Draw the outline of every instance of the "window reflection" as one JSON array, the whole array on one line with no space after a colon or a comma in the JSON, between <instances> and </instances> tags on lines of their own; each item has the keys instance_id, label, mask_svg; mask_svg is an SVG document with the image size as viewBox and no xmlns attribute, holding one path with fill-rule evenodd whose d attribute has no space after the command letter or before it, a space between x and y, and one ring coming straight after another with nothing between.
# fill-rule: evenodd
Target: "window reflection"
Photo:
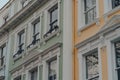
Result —
<instances>
[{"instance_id":1,"label":"window reflection","mask_svg":"<svg viewBox=\"0 0 120 80\"><path fill-rule=\"evenodd\" d=\"M86 56L86 76L88 80L98 80L99 78L98 74L99 75L98 59L98 53L96 52L93 53Z\"/></svg>"}]
</instances>

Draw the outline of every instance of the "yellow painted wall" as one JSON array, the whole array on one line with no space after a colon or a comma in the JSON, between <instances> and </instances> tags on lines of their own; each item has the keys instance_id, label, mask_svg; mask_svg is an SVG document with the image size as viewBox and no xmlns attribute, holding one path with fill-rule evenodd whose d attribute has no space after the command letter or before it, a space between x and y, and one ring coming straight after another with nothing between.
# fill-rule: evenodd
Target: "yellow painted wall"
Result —
<instances>
[{"instance_id":1,"label":"yellow painted wall","mask_svg":"<svg viewBox=\"0 0 120 80\"><path fill-rule=\"evenodd\" d=\"M108 68L107 57L107 50L106 46L105 46L101 48L100 51L101 57L102 69L102 80L108 80L108 72L107 74L108 71L107 66Z\"/></svg>"},{"instance_id":2,"label":"yellow painted wall","mask_svg":"<svg viewBox=\"0 0 120 80\"><path fill-rule=\"evenodd\" d=\"M104 25L106 22L105 23L104 12L104 7L103 3L104 5L104 0L99 0L99 24L93 24L86 28L82 30L80 31L82 32L79 32L81 34L78 34L78 4L78 0L73 0L73 28L74 32L73 37L74 38L73 45L73 51L74 49L73 56L73 80L79 80L79 74L78 70L79 72L78 68L79 70L78 66L79 68L78 63L78 51L75 47L76 44L80 43L85 40L96 34ZM100 51L101 56L102 68L102 80L108 80L108 76L107 69L108 65L107 67L107 51L106 47L103 47L100 49L101 53ZM108 18L107 22L108 21L115 15L120 14L120 10L118 11L116 11L108 15L107 20Z\"/></svg>"}]
</instances>

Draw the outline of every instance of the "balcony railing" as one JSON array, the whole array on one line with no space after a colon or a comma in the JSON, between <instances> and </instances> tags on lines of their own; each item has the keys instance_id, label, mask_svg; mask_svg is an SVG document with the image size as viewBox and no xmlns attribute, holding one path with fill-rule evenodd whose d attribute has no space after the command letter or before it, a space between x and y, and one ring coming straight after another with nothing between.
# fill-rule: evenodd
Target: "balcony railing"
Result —
<instances>
[{"instance_id":1,"label":"balcony railing","mask_svg":"<svg viewBox=\"0 0 120 80\"><path fill-rule=\"evenodd\" d=\"M39 40L40 42L40 38L37 39L37 36L39 36L39 32L34 35L33 36L33 40L31 44L27 46L27 49L31 47L33 45L35 45Z\"/></svg>"},{"instance_id":2,"label":"balcony railing","mask_svg":"<svg viewBox=\"0 0 120 80\"><path fill-rule=\"evenodd\" d=\"M49 29L47 33L46 31L46 35L45 33L43 37L44 37L44 38L48 36L48 34L51 34L55 29L55 31L59 28L58 25L53 25L59 21L57 20L53 21L55 22L50 23L50 29Z\"/></svg>"},{"instance_id":3,"label":"balcony railing","mask_svg":"<svg viewBox=\"0 0 120 80\"><path fill-rule=\"evenodd\" d=\"M23 47L24 43L21 44L17 47L19 48L16 54L14 55L13 56L13 57L17 57L16 56L21 54L24 50Z\"/></svg>"}]
</instances>

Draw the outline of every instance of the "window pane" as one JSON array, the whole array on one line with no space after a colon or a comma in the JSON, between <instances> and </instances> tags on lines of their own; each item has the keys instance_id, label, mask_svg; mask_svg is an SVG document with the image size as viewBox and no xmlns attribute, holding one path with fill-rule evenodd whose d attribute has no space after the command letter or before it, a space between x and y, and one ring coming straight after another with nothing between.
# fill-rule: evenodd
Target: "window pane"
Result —
<instances>
[{"instance_id":1,"label":"window pane","mask_svg":"<svg viewBox=\"0 0 120 80\"><path fill-rule=\"evenodd\" d=\"M56 80L57 67L57 60L53 60L55 61L51 61L49 64L49 80Z\"/></svg>"},{"instance_id":2,"label":"window pane","mask_svg":"<svg viewBox=\"0 0 120 80\"><path fill-rule=\"evenodd\" d=\"M24 43L24 35L25 37L24 31L20 31L22 32L18 33L19 41L19 45L23 43Z\"/></svg>"},{"instance_id":3,"label":"window pane","mask_svg":"<svg viewBox=\"0 0 120 80\"><path fill-rule=\"evenodd\" d=\"M0 54L0 59L1 57L0 62L0 66L3 66L4 64L5 58L4 57L6 54L6 46L5 45L1 47L0 50L1 51Z\"/></svg>"},{"instance_id":4,"label":"window pane","mask_svg":"<svg viewBox=\"0 0 120 80\"><path fill-rule=\"evenodd\" d=\"M56 5L55 8L54 6L52 10L51 8L50 15L50 24L51 28L52 28L57 25L58 15L58 7Z\"/></svg>"},{"instance_id":5,"label":"window pane","mask_svg":"<svg viewBox=\"0 0 120 80\"><path fill-rule=\"evenodd\" d=\"M52 22L53 22L58 19L58 9L57 9L53 11L52 14Z\"/></svg>"},{"instance_id":6,"label":"window pane","mask_svg":"<svg viewBox=\"0 0 120 80\"><path fill-rule=\"evenodd\" d=\"M31 80L37 80L37 70L35 70L31 72Z\"/></svg>"},{"instance_id":7,"label":"window pane","mask_svg":"<svg viewBox=\"0 0 120 80\"><path fill-rule=\"evenodd\" d=\"M95 19L96 15L96 8L94 8L88 12L84 13L87 15L85 15L86 19L86 24L90 23L91 22Z\"/></svg>"},{"instance_id":8,"label":"window pane","mask_svg":"<svg viewBox=\"0 0 120 80\"><path fill-rule=\"evenodd\" d=\"M114 8L120 5L120 0L112 0L112 7Z\"/></svg>"},{"instance_id":9,"label":"window pane","mask_svg":"<svg viewBox=\"0 0 120 80\"><path fill-rule=\"evenodd\" d=\"M116 67L119 69L117 70L118 76L118 80L120 80L120 68L119 70L120 64L120 41L119 41L115 43L115 47L116 57Z\"/></svg>"},{"instance_id":10,"label":"window pane","mask_svg":"<svg viewBox=\"0 0 120 80\"><path fill-rule=\"evenodd\" d=\"M35 40L39 39L40 26L40 22L38 22L34 24L33 31L33 37L34 35L33 41L35 38Z\"/></svg>"},{"instance_id":11,"label":"window pane","mask_svg":"<svg viewBox=\"0 0 120 80\"><path fill-rule=\"evenodd\" d=\"M85 0L85 11L90 9L94 6L96 5L96 0Z\"/></svg>"},{"instance_id":12,"label":"window pane","mask_svg":"<svg viewBox=\"0 0 120 80\"><path fill-rule=\"evenodd\" d=\"M18 50L24 50L24 46L25 34L23 29L19 34L18 32Z\"/></svg>"},{"instance_id":13,"label":"window pane","mask_svg":"<svg viewBox=\"0 0 120 80\"><path fill-rule=\"evenodd\" d=\"M98 75L99 74L99 67L98 67L98 53L97 52L95 52L91 54L86 56L86 77L87 77L87 79L90 79L90 80L97 80L98 79L98 77L96 78L96 75ZM90 79L90 78L94 78L94 79ZM95 78L94 77L95 77Z\"/></svg>"},{"instance_id":14,"label":"window pane","mask_svg":"<svg viewBox=\"0 0 120 80\"><path fill-rule=\"evenodd\" d=\"M116 66L119 67L120 67L120 42L116 42L115 45L116 57Z\"/></svg>"},{"instance_id":15,"label":"window pane","mask_svg":"<svg viewBox=\"0 0 120 80\"><path fill-rule=\"evenodd\" d=\"M24 34L25 33L22 33L21 36L21 43L24 43L24 37L25 39Z\"/></svg>"},{"instance_id":16,"label":"window pane","mask_svg":"<svg viewBox=\"0 0 120 80\"><path fill-rule=\"evenodd\" d=\"M85 0L85 23L87 24L91 22L95 19L96 15L96 0Z\"/></svg>"}]
</instances>

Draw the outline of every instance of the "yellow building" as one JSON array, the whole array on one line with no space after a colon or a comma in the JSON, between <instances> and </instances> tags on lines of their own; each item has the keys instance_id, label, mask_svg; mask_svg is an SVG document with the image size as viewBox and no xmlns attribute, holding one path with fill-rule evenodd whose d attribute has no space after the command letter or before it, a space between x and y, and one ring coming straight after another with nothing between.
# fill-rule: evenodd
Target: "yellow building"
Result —
<instances>
[{"instance_id":1,"label":"yellow building","mask_svg":"<svg viewBox=\"0 0 120 80\"><path fill-rule=\"evenodd\" d=\"M73 0L73 16L74 16L73 20L74 32L73 36L74 40L73 45L74 43L74 53L73 64L74 62L73 71L74 71L73 80L120 80L120 0Z\"/></svg>"}]
</instances>

